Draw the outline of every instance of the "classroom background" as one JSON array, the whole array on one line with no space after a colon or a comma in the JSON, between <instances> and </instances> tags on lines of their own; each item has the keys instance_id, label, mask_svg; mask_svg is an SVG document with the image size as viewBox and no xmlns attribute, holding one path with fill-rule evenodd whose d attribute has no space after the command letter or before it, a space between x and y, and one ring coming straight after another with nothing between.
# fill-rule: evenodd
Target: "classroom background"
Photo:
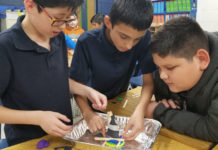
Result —
<instances>
[{"instance_id":1,"label":"classroom background","mask_svg":"<svg viewBox=\"0 0 218 150\"><path fill-rule=\"evenodd\" d=\"M154 17L152 26L153 28L152 30L155 32L157 26L157 28L165 22L170 19L179 16L188 16L197 20L204 30L211 31L218 31L218 17L215 16L218 14L218 0L152 0L153 5L154 9ZM114 0L84 0L84 4L82 6L79 11L79 25L86 31L91 29L91 25L90 20L93 15L97 13L102 13L107 15L108 14ZM23 6L23 0L0 0L0 26L1 32L8 28L12 26L16 21L17 17L23 14L25 14L25 10Z\"/></svg>"},{"instance_id":2,"label":"classroom background","mask_svg":"<svg viewBox=\"0 0 218 150\"><path fill-rule=\"evenodd\" d=\"M209 31L218 31L218 17L216 16L218 13L218 0L152 0L154 11L154 17L153 22L151 26L151 31L154 32L163 24L168 20L175 17L180 16L188 16L192 18L196 19L203 29ZM84 0L84 4L82 5L78 11L79 25L86 31L91 29L91 25L90 20L93 15L97 13L102 13L108 15L111 7L114 0ZM25 14L25 9L23 5L23 0L0 0L0 30L1 32L12 26L16 21L18 17ZM5 136L3 134L0 129L0 139Z\"/></svg>"}]
</instances>

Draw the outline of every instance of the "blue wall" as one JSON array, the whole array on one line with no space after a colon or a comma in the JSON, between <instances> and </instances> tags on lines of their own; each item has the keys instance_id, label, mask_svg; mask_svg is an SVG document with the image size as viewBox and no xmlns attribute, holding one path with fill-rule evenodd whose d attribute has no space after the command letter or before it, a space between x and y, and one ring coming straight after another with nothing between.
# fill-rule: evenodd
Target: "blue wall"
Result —
<instances>
[{"instance_id":1,"label":"blue wall","mask_svg":"<svg viewBox=\"0 0 218 150\"><path fill-rule=\"evenodd\" d=\"M114 1L115 0L96 0L96 13L102 13L108 15L112 5Z\"/></svg>"},{"instance_id":2,"label":"blue wall","mask_svg":"<svg viewBox=\"0 0 218 150\"><path fill-rule=\"evenodd\" d=\"M87 30L87 1L85 0L81 8L82 14L82 27L86 32Z\"/></svg>"},{"instance_id":3,"label":"blue wall","mask_svg":"<svg viewBox=\"0 0 218 150\"><path fill-rule=\"evenodd\" d=\"M0 0L0 5L14 6L23 6L23 1L25 0Z\"/></svg>"}]
</instances>

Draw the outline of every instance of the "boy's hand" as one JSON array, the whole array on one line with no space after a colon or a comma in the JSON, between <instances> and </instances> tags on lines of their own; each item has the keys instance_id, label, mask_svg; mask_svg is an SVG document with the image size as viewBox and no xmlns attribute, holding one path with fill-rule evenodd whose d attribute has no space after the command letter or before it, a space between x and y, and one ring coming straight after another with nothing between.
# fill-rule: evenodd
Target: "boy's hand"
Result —
<instances>
[{"instance_id":1,"label":"boy's hand","mask_svg":"<svg viewBox=\"0 0 218 150\"><path fill-rule=\"evenodd\" d=\"M160 102L164 104L164 106L168 108L171 107L173 109L179 109L181 108L177 105L176 104L172 99L167 100L165 99L161 100Z\"/></svg>"},{"instance_id":2,"label":"boy's hand","mask_svg":"<svg viewBox=\"0 0 218 150\"><path fill-rule=\"evenodd\" d=\"M134 140L139 133L144 129L144 113L139 111L135 111L128 122L128 123L124 129L123 135L122 135L124 139L129 140ZM128 134L128 130L133 130L129 133Z\"/></svg>"},{"instance_id":3,"label":"boy's hand","mask_svg":"<svg viewBox=\"0 0 218 150\"><path fill-rule=\"evenodd\" d=\"M83 116L86 121L88 126L91 133L93 133L97 131L101 131L102 134L105 138L106 134L106 130L105 121L98 115L94 112L90 112L88 113L83 115Z\"/></svg>"},{"instance_id":4,"label":"boy's hand","mask_svg":"<svg viewBox=\"0 0 218 150\"><path fill-rule=\"evenodd\" d=\"M154 111L158 104L162 103L165 107L169 108L170 107L173 109L179 109L181 108L177 105L176 104L172 99L167 100L165 99L160 100L162 101L156 102L150 102L147 107L145 117L148 118L153 118L153 115Z\"/></svg>"},{"instance_id":5,"label":"boy's hand","mask_svg":"<svg viewBox=\"0 0 218 150\"><path fill-rule=\"evenodd\" d=\"M107 97L101 93L90 87L82 84L76 81L69 78L69 85L71 94L79 95L85 98L88 98L93 104L92 106L94 109L102 111L102 110L106 109L107 105Z\"/></svg>"},{"instance_id":6,"label":"boy's hand","mask_svg":"<svg viewBox=\"0 0 218 150\"><path fill-rule=\"evenodd\" d=\"M123 137L128 140L134 140L138 135L142 130L143 132L144 126L144 117L149 118L153 118L153 113L155 109L159 103L157 102L150 102L148 105L145 113L142 111L143 109L140 111L140 108L139 111L135 111L131 117L129 121L124 130ZM126 133L131 129L132 129L131 133Z\"/></svg>"},{"instance_id":7,"label":"boy's hand","mask_svg":"<svg viewBox=\"0 0 218 150\"><path fill-rule=\"evenodd\" d=\"M62 122L62 121L66 122L70 122L70 118L69 120L66 116L56 112L48 111L39 111L42 112L38 114L39 121L38 122L39 126L47 133L54 136L58 136L61 137L65 135L71 131L72 130L72 126L71 125L67 125Z\"/></svg>"},{"instance_id":8,"label":"boy's hand","mask_svg":"<svg viewBox=\"0 0 218 150\"><path fill-rule=\"evenodd\" d=\"M99 110L101 111L106 109L107 105L107 97L103 94L91 88L89 90L88 99L93 103L92 106L94 109Z\"/></svg>"}]
</instances>

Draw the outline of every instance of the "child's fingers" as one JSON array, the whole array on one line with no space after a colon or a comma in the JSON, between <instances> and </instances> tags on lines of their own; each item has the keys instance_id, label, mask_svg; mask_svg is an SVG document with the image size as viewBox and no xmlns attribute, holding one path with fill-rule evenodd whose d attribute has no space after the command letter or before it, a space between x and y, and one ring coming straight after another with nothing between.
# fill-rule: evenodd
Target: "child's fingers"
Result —
<instances>
[{"instance_id":1,"label":"child's fingers","mask_svg":"<svg viewBox=\"0 0 218 150\"><path fill-rule=\"evenodd\" d=\"M166 99L162 99L164 100L161 100L161 104L162 102L166 108L167 106L167 108L171 106L169 105L167 100Z\"/></svg>"},{"instance_id":2,"label":"child's fingers","mask_svg":"<svg viewBox=\"0 0 218 150\"><path fill-rule=\"evenodd\" d=\"M57 127L62 130L65 131L67 131L68 132L72 130L72 125L67 125L60 121L61 122L57 123Z\"/></svg>"},{"instance_id":3,"label":"child's fingers","mask_svg":"<svg viewBox=\"0 0 218 150\"><path fill-rule=\"evenodd\" d=\"M101 131L101 132L104 138L105 136L106 138L106 128L104 126Z\"/></svg>"},{"instance_id":4,"label":"child's fingers","mask_svg":"<svg viewBox=\"0 0 218 150\"><path fill-rule=\"evenodd\" d=\"M63 130L62 129L57 127L55 131L53 131L53 135L61 137L65 136L66 134L70 132L71 131L67 131Z\"/></svg>"},{"instance_id":5,"label":"child's fingers","mask_svg":"<svg viewBox=\"0 0 218 150\"><path fill-rule=\"evenodd\" d=\"M134 140L136 137L140 132L140 130L134 129L129 133L127 135L126 133L124 139L129 140Z\"/></svg>"},{"instance_id":6,"label":"child's fingers","mask_svg":"<svg viewBox=\"0 0 218 150\"><path fill-rule=\"evenodd\" d=\"M107 97L106 96L102 96L101 100L100 98L102 109L106 109L107 105Z\"/></svg>"},{"instance_id":7,"label":"child's fingers","mask_svg":"<svg viewBox=\"0 0 218 150\"><path fill-rule=\"evenodd\" d=\"M173 100L171 99L169 99L168 102L171 108L176 109L177 107L177 106Z\"/></svg>"},{"instance_id":8,"label":"child's fingers","mask_svg":"<svg viewBox=\"0 0 218 150\"><path fill-rule=\"evenodd\" d=\"M125 139L129 138L129 137L128 133L129 135L128 131L134 126L130 123L128 123L125 127L123 133L122 132L122 137Z\"/></svg>"},{"instance_id":9,"label":"child's fingers","mask_svg":"<svg viewBox=\"0 0 218 150\"><path fill-rule=\"evenodd\" d=\"M61 120L66 122L70 122L71 120L64 115L59 113L56 113L56 117Z\"/></svg>"},{"instance_id":10,"label":"child's fingers","mask_svg":"<svg viewBox=\"0 0 218 150\"><path fill-rule=\"evenodd\" d=\"M103 111L104 109L103 110L101 106L100 108L97 104L92 104L92 107L97 110Z\"/></svg>"},{"instance_id":11,"label":"child's fingers","mask_svg":"<svg viewBox=\"0 0 218 150\"><path fill-rule=\"evenodd\" d=\"M132 124L129 123L125 126L123 134L125 134L129 131L128 130L132 128Z\"/></svg>"}]
</instances>

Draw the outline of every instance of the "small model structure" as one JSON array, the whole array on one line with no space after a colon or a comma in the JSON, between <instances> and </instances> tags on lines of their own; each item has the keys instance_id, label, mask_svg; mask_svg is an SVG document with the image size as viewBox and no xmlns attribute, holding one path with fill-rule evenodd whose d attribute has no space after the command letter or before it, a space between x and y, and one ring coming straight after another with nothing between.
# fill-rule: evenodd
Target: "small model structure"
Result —
<instances>
[{"instance_id":1,"label":"small model structure","mask_svg":"<svg viewBox=\"0 0 218 150\"><path fill-rule=\"evenodd\" d=\"M119 148L123 147L125 143L121 136L119 136L119 127L117 123L115 121L115 117L112 113L111 111L107 113L108 130L107 133L108 138L100 137L95 137L95 140L98 140L105 141L102 146L107 146L113 148Z\"/></svg>"},{"instance_id":2,"label":"small model structure","mask_svg":"<svg viewBox=\"0 0 218 150\"><path fill-rule=\"evenodd\" d=\"M108 123L108 128L107 135L114 138L119 138L119 127L116 123L115 121L115 117L113 114L111 117L111 120L109 124Z\"/></svg>"}]
</instances>

